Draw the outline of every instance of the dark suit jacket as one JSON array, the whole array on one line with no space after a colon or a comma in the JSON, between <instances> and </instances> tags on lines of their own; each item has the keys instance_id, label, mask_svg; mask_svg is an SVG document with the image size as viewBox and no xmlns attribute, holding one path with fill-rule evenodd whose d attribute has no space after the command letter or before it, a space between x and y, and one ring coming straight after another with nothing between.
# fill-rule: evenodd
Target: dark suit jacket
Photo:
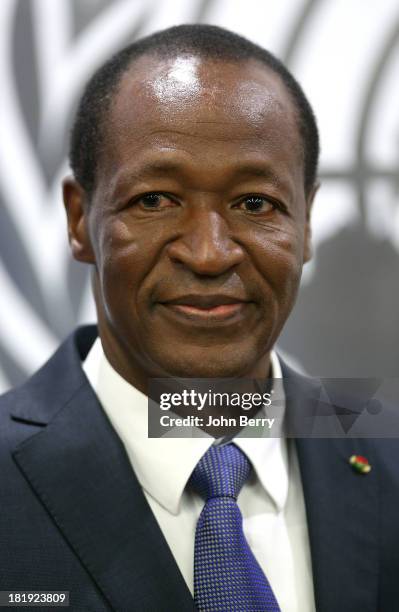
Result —
<instances>
[{"instance_id":1,"label":"dark suit jacket","mask_svg":"<svg viewBox=\"0 0 399 612\"><path fill-rule=\"evenodd\" d=\"M101 409L80 365L97 334L94 326L79 330L64 343L50 361L23 386L4 395L0 401L0 590L70 590L71 611L91 612L116 611L121 612L187 612L194 609L192 598L138 483L121 442ZM309 531L317 611L324 612L397 612L399 607L399 453L397 440L297 439L296 443L304 490ZM373 467L368 476L355 473L347 460L354 453L366 455ZM307 382L284 366L284 374L303 386ZM287 415L293 415L296 409L294 400L288 400Z\"/></svg>"}]
</instances>

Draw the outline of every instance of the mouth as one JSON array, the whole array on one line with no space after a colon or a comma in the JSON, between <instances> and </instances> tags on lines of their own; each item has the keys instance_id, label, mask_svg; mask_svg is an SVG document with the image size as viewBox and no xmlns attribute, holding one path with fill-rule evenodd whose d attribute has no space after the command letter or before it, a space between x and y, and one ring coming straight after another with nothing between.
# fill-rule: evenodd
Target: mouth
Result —
<instances>
[{"instance_id":1,"label":"mouth","mask_svg":"<svg viewBox=\"0 0 399 612\"><path fill-rule=\"evenodd\" d=\"M178 298L161 302L161 305L174 315L188 319L192 322L221 322L235 320L243 316L244 312L251 302L240 297L223 295L187 295Z\"/></svg>"}]
</instances>

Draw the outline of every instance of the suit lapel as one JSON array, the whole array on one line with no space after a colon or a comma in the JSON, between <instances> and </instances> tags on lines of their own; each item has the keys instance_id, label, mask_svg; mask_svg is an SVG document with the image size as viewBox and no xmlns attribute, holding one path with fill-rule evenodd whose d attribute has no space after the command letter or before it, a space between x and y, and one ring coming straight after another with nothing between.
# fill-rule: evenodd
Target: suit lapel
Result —
<instances>
[{"instance_id":1,"label":"suit lapel","mask_svg":"<svg viewBox=\"0 0 399 612\"><path fill-rule=\"evenodd\" d=\"M14 418L44 426L40 432L22 443L14 453L15 460L54 521L112 608L117 611L131 610L186 611L195 609L191 596L132 470L122 444L103 412L83 373L80 363L95 337L95 329L84 329L76 335L82 351L79 357L75 337L61 348L48 365L32 379L21 394ZM294 390L287 402L288 427L303 432L303 439L297 435L296 444L306 504L317 612L354 612L375 612L377 607L379 505L377 473L374 469L367 475L356 474L347 463L351 454L365 454L373 465L372 446L365 441L332 438L308 439L319 392L290 370L283 365L284 379L290 377ZM304 407L303 397L309 398Z\"/></svg>"},{"instance_id":2,"label":"suit lapel","mask_svg":"<svg viewBox=\"0 0 399 612\"><path fill-rule=\"evenodd\" d=\"M113 609L118 611L131 610L194 610L193 600L132 470L123 446L100 407L96 398L82 372L78 388L61 408L42 408L40 421L45 413L55 412L48 425L37 434L25 441L14 453L15 460L54 521ZM81 368L77 358L70 363L72 368ZM14 418L28 419L25 413Z\"/></svg>"},{"instance_id":3,"label":"suit lapel","mask_svg":"<svg viewBox=\"0 0 399 612\"><path fill-rule=\"evenodd\" d=\"M316 607L318 612L351 612L358 610L373 612L377 610L379 558L379 512L378 473L376 468L366 475L355 472L348 462L352 454L366 455L371 465L375 464L372 445L366 440L346 438L341 427L337 426L337 418L324 418L328 411L319 385L299 376L284 365L283 369L284 377L290 377L290 399L287 403L288 424L292 432L301 432L295 439L304 493L312 562ZM317 414L323 416L324 438L312 438L312 421ZM331 436L328 438L328 426L331 426ZM345 404L338 406L339 415L341 409ZM317 403L321 397L321 406ZM348 413L351 407L347 403Z\"/></svg>"},{"instance_id":4,"label":"suit lapel","mask_svg":"<svg viewBox=\"0 0 399 612\"><path fill-rule=\"evenodd\" d=\"M361 441L322 439L297 439L296 443L304 491L312 559L315 594L317 610L321 612L352 612L357 609L366 612L374 612L378 609L377 602L379 555L379 503L377 487L377 474L375 470L366 475L355 473L347 461L352 454L366 454L372 465L373 459L369 451L363 451Z\"/></svg>"}]
</instances>

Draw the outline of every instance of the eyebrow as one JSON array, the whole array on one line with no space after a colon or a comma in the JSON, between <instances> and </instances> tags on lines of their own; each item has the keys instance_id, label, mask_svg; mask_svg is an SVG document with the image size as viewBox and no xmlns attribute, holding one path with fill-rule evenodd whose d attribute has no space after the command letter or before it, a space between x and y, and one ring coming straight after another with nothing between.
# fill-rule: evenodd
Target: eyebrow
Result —
<instances>
[{"instance_id":1,"label":"eyebrow","mask_svg":"<svg viewBox=\"0 0 399 612\"><path fill-rule=\"evenodd\" d=\"M258 177L267 179L280 184L280 180L276 174L272 169L262 165L250 164L243 164L236 167L235 172L234 170L235 175L250 176Z\"/></svg>"},{"instance_id":2,"label":"eyebrow","mask_svg":"<svg viewBox=\"0 0 399 612\"><path fill-rule=\"evenodd\" d=\"M127 181L136 180L157 175L184 174L186 169L179 161L165 160L159 160L147 161L123 175L121 183L125 183ZM286 184L271 168L264 164L251 162L243 162L232 168L231 173L233 178L264 178L276 187L287 188Z\"/></svg>"},{"instance_id":3,"label":"eyebrow","mask_svg":"<svg viewBox=\"0 0 399 612\"><path fill-rule=\"evenodd\" d=\"M140 165L139 166L123 172L118 181L118 187L116 188L122 187L127 183L133 180L139 180L148 177L152 178L155 175L167 175L171 173L177 173L181 171L181 165L175 162L163 160L157 161L146 162Z\"/></svg>"},{"instance_id":4,"label":"eyebrow","mask_svg":"<svg viewBox=\"0 0 399 612\"><path fill-rule=\"evenodd\" d=\"M138 168L137 174L144 174L144 175L157 173L166 174L172 172L178 173L182 171L182 166L178 162L163 160L147 162Z\"/></svg>"}]
</instances>

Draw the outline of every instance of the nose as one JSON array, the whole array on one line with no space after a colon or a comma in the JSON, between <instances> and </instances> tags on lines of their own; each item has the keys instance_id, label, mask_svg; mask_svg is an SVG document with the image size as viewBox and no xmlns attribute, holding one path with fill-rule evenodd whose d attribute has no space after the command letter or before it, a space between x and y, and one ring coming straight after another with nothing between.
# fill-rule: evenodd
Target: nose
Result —
<instances>
[{"instance_id":1,"label":"nose","mask_svg":"<svg viewBox=\"0 0 399 612\"><path fill-rule=\"evenodd\" d=\"M175 262L183 264L193 272L199 275L216 276L220 275L242 262L245 256L242 246L232 239L227 222L217 211L211 211L199 210L185 223L179 235L169 246L169 257Z\"/></svg>"}]
</instances>

